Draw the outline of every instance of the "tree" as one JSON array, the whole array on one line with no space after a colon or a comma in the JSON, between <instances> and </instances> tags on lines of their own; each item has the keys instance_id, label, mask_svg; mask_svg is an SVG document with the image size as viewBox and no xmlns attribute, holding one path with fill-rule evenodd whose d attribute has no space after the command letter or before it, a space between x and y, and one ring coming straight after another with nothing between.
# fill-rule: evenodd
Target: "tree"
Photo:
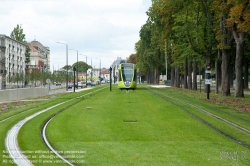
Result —
<instances>
[{"instance_id":1,"label":"tree","mask_svg":"<svg viewBox=\"0 0 250 166\"><path fill-rule=\"evenodd\" d=\"M16 26L12 32L11 31L10 37L15 40L20 42L26 45L25 60L26 66L30 61L30 49L28 43L25 39L25 33L24 35L23 30L21 26L22 25L18 25L17 23L17 28Z\"/></svg>"},{"instance_id":2,"label":"tree","mask_svg":"<svg viewBox=\"0 0 250 166\"><path fill-rule=\"evenodd\" d=\"M10 36L11 38L20 42L25 43L26 42L25 37L25 33L24 35L23 30L21 26L17 24L17 28L16 26L12 32L11 32Z\"/></svg>"},{"instance_id":3,"label":"tree","mask_svg":"<svg viewBox=\"0 0 250 166\"><path fill-rule=\"evenodd\" d=\"M84 62L82 61L78 61L78 65L76 61L72 66L73 69L75 67L78 72L85 72L90 68L92 67L90 66ZM77 68L78 66L78 70Z\"/></svg>"},{"instance_id":4,"label":"tree","mask_svg":"<svg viewBox=\"0 0 250 166\"><path fill-rule=\"evenodd\" d=\"M69 70L73 70L73 67L70 65L67 66L66 64L63 68L62 66L62 69L67 70L68 69Z\"/></svg>"},{"instance_id":5,"label":"tree","mask_svg":"<svg viewBox=\"0 0 250 166\"><path fill-rule=\"evenodd\" d=\"M236 43L236 57L235 61L236 79L235 84L236 82L235 91L235 97L244 97L243 90L242 92L243 84L242 77L243 65L244 45L244 39L246 32L250 32L250 18L249 20L250 14L250 5L249 0L238 0L230 2L232 3L230 4L234 6L230 9L229 17L227 20L227 24L232 32L233 34L234 39Z\"/></svg>"},{"instance_id":6,"label":"tree","mask_svg":"<svg viewBox=\"0 0 250 166\"><path fill-rule=\"evenodd\" d=\"M131 54L128 59L127 62L130 63L137 64L137 58L136 54Z\"/></svg>"},{"instance_id":7,"label":"tree","mask_svg":"<svg viewBox=\"0 0 250 166\"><path fill-rule=\"evenodd\" d=\"M20 42L26 45L25 59L25 63L28 64L30 61L30 49L28 43L25 39L25 33L24 35L23 30L20 24L19 26L17 23L17 28L16 26L12 32L11 32L10 36L11 38Z\"/></svg>"}]
</instances>

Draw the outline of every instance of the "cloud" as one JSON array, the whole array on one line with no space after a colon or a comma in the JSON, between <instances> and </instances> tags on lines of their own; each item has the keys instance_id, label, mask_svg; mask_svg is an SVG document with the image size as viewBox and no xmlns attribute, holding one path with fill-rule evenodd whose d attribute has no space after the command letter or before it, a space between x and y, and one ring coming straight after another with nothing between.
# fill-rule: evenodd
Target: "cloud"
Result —
<instances>
[{"instance_id":1,"label":"cloud","mask_svg":"<svg viewBox=\"0 0 250 166\"><path fill-rule=\"evenodd\" d=\"M35 39L44 45L50 47L51 55L51 65L57 63L66 64L65 55L65 46L56 43L57 41L61 41L67 43L69 47L78 50L80 54L85 54L89 57L103 59L103 66L109 67L110 61L114 61L117 57L122 56L123 58L127 57L132 53L134 53L134 45L139 39L139 32L140 28L146 21L147 17L145 13L151 5L151 0L108 0L106 1L100 0L26 0L0 0L0 18L2 21L0 29L0 34L10 35L11 32L17 24L22 24L22 27L26 36L26 41L31 41ZM74 58L70 57L69 64L73 64L75 62ZM76 53L72 51L68 53L73 56Z\"/></svg>"}]
</instances>

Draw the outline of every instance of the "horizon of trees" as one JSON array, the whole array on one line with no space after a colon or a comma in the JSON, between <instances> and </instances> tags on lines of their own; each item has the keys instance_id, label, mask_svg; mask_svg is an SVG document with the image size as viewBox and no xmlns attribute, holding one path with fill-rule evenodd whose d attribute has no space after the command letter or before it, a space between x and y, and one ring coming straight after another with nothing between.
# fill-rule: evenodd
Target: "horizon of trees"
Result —
<instances>
[{"instance_id":1,"label":"horizon of trees","mask_svg":"<svg viewBox=\"0 0 250 166\"><path fill-rule=\"evenodd\" d=\"M152 0L152 5L146 13L148 16L146 23L141 27L140 34L140 40L135 45L137 60L137 64L141 72L145 73L148 83L159 83L159 73L166 74L166 62L168 67L168 75L171 75L171 86L179 87L183 83L184 88L192 90L197 90L197 73L209 63L215 72L216 78L216 93L219 93L219 86L224 97L230 95L230 88L233 84L233 80L235 80L235 97L244 97L242 89L244 83L244 88L248 88L248 83L250 55L250 2L247 0L185 0ZM243 83L243 73L245 78Z\"/></svg>"}]
</instances>

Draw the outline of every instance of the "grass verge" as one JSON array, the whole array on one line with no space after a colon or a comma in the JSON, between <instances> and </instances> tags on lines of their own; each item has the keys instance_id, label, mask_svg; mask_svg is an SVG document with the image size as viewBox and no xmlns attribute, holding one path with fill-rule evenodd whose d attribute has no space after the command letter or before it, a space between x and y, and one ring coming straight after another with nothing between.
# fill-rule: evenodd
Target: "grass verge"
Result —
<instances>
[{"instance_id":1,"label":"grass verge","mask_svg":"<svg viewBox=\"0 0 250 166\"><path fill-rule=\"evenodd\" d=\"M55 148L63 153L69 152L74 156L68 156L69 160L76 161L77 165L157 165L234 165L245 165L250 162L249 157L249 150L233 142L202 124L179 108L156 97L151 95L143 88L139 88L134 92L125 93L125 91L121 92L117 89L113 88L113 92L103 91L87 100L87 102L82 101L66 110L57 116L51 122L48 126L47 134L50 142ZM237 160L229 154L239 154ZM79 155L78 160L71 157ZM81 152L80 156L77 152Z\"/></svg>"}]
</instances>

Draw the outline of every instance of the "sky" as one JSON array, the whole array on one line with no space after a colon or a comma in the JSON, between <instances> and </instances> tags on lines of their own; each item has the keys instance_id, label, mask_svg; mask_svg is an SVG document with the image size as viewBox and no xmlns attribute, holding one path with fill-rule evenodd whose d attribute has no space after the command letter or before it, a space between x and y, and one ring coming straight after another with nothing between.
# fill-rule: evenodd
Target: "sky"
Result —
<instances>
[{"instance_id":1,"label":"sky","mask_svg":"<svg viewBox=\"0 0 250 166\"><path fill-rule=\"evenodd\" d=\"M75 49L73 50L68 50L68 64L71 65L77 61L77 54L76 49L78 52L78 61L86 61L86 55L87 57L87 62L90 66L92 61L92 66L100 68L100 62L102 67L109 68L112 63L119 57L125 59L135 52L134 46L139 39L139 32L142 25L146 23L147 17L146 12L151 5L151 0L0 0L0 18L1 22L0 29L0 34L4 34L8 36L18 24L21 25L26 36L26 41L30 42L34 40L38 41L43 45L50 48L50 68L55 70L66 65L66 44L68 45L68 49ZM60 44L56 42L66 43L64 44Z\"/></svg>"}]
</instances>

